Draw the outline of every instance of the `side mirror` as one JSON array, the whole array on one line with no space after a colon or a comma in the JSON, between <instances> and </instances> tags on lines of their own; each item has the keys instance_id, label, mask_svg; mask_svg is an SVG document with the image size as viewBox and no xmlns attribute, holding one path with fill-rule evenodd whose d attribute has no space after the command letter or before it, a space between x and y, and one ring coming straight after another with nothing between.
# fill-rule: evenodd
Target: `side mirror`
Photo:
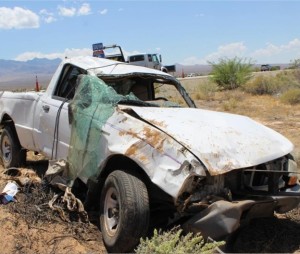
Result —
<instances>
[{"instance_id":1,"label":"side mirror","mask_svg":"<svg viewBox=\"0 0 300 254\"><path fill-rule=\"evenodd\" d=\"M162 58L160 54L159 56L160 64L162 62Z\"/></svg>"}]
</instances>

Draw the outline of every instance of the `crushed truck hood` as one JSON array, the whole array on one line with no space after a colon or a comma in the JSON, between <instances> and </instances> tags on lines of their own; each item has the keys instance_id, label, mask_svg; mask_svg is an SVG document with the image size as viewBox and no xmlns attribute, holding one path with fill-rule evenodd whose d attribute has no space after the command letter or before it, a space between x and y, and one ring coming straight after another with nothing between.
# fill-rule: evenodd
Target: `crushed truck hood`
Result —
<instances>
[{"instance_id":1,"label":"crushed truck hood","mask_svg":"<svg viewBox=\"0 0 300 254\"><path fill-rule=\"evenodd\" d=\"M211 175L216 175L230 171L234 169L249 167L261 164L275 159L290 153L293 149L293 144L287 139L280 134L269 128L245 116L199 109L185 108L153 108L145 107L123 106L119 105L119 109L132 109L139 117L155 126L172 137L184 146L199 159L207 168Z\"/></svg>"}]
</instances>

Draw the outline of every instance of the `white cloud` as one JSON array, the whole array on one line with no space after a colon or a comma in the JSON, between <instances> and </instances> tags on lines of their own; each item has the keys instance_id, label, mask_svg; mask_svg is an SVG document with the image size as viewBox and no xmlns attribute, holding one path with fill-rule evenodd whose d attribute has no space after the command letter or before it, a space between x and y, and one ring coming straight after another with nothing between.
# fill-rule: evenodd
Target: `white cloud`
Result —
<instances>
[{"instance_id":1,"label":"white cloud","mask_svg":"<svg viewBox=\"0 0 300 254\"><path fill-rule=\"evenodd\" d=\"M0 29L17 29L34 28L38 28L39 26L39 16L35 13L30 10L19 7L9 8L4 7L0 7Z\"/></svg>"},{"instance_id":2,"label":"white cloud","mask_svg":"<svg viewBox=\"0 0 300 254\"><path fill-rule=\"evenodd\" d=\"M89 4L87 3L83 3L82 5L78 10L77 15L81 16L82 15L87 15L91 14L91 9Z\"/></svg>"},{"instance_id":3,"label":"white cloud","mask_svg":"<svg viewBox=\"0 0 300 254\"><path fill-rule=\"evenodd\" d=\"M59 15L67 17L71 17L75 16L76 12L76 8L73 7L69 8L64 7L60 6L58 6Z\"/></svg>"},{"instance_id":4,"label":"white cloud","mask_svg":"<svg viewBox=\"0 0 300 254\"><path fill-rule=\"evenodd\" d=\"M186 58L182 61L180 63L184 65L205 64L209 61L216 62L221 58L225 57L229 58L238 57L244 57L250 59L254 62L259 63L289 63L290 60L300 58L300 39L296 38L284 44L278 45L271 43L266 43L265 47L257 49L250 51L243 42L237 42L231 43L224 45L219 46L216 51L209 54L203 57L191 56Z\"/></svg>"},{"instance_id":5,"label":"white cloud","mask_svg":"<svg viewBox=\"0 0 300 254\"><path fill-rule=\"evenodd\" d=\"M52 16L47 16L49 17L45 17L44 20L47 24L52 23L56 21L56 20L57 19Z\"/></svg>"},{"instance_id":6,"label":"white cloud","mask_svg":"<svg viewBox=\"0 0 300 254\"><path fill-rule=\"evenodd\" d=\"M102 15L103 15L107 14L108 10L109 9L104 9L98 12Z\"/></svg>"},{"instance_id":7,"label":"white cloud","mask_svg":"<svg viewBox=\"0 0 300 254\"><path fill-rule=\"evenodd\" d=\"M206 56L204 59L206 62L209 61L216 61L221 58L225 57L229 58L238 57L242 57L247 49L243 42L234 42L236 43L232 43L224 45L219 46L216 52L214 52Z\"/></svg>"},{"instance_id":8,"label":"white cloud","mask_svg":"<svg viewBox=\"0 0 300 254\"><path fill-rule=\"evenodd\" d=\"M83 3L78 9L74 7L69 7L69 8L61 6L56 7L58 8L59 15L66 17L83 16L89 15L91 14L91 10L90 5L89 3Z\"/></svg>"},{"instance_id":9,"label":"white cloud","mask_svg":"<svg viewBox=\"0 0 300 254\"><path fill-rule=\"evenodd\" d=\"M247 50L247 48L244 44L243 42L233 42L235 43L231 43L224 45L220 45L215 52L209 54L202 58L197 57L195 56L191 56L187 58L186 58L180 63L186 65L203 64L207 64L208 61L213 61L211 62L217 61L221 58L225 57L230 58L236 57L240 57L244 56Z\"/></svg>"},{"instance_id":10,"label":"white cloud","mask_svg":"<svg viewBox=\"0 0 300 254\"><path fill-rule=\"evenodd\" d=\"M63 59L66 57L85 56L92 56L92 49L88 48L84 48L80 49L72 48L71 49L67 48L62 52L51 53L31 52L25 52L17 56L14 60L21 61L26 61L31 60L35 58L43 58L52 59L59 58ZM126 60L129 55L141 54L141 52L137 51L127 51L123 49L122 50L125 58ZM119 53L119 51L114 51L115 54Z\"/></svg>"},{"instance_id":11,"label":"white cloud","mask_svg":"<svg viewBox=\"0 0 300 254\"><path fill-rule=\"evenodd\" d=\"M14 60L21 61L26 61L31 60L35 58L41 58L54 59L59 58L63 59L66 57L85 56L91 56L92 54L92 50L88 48L79 49L71 48L72 49L67 48L64 52L50 53L32 52L25 52L17 56Z\"/></svg>"},{"instance_id":12,"label":"white cloud","mask_svg":"<svg viewBox=\"0 0 300 254\"><path fill-rule=\"evenodd\" d=\"M86 48L80 49L70 48L72 49L67 48L67 50L66 48L63 54L63 58L66 57L71 58L69 57L82 56L92 56L93 52L92 54L92 49L90 48Z\"/></svg>"},{"instance_id":13,"label":"white cloud","mask_svg":"<svg viewBox=\"0 0 300 254\"><path fill-rule=\"evenodd\" d=\"M256 50L252 53L253 57L261 57L265 56L268 57L286 53L291 52L299 52L300 50L300 40L296 38L286 44L280 45L275 45L271 43L267 43L266 47L261 49Z\"/></svg>"},{"instance_id":14,"label":"white cloud","mask_svg":"<svg viewBox=\"0 0 300 254\"><path fill-rule=\"evenodd\" d=\"M45 9L41 9L39 13L41 17L44 22L48 23L48 24L56 21L56 18L55 18L53 13L49 12Z\"/></svg>"}]
</instances>

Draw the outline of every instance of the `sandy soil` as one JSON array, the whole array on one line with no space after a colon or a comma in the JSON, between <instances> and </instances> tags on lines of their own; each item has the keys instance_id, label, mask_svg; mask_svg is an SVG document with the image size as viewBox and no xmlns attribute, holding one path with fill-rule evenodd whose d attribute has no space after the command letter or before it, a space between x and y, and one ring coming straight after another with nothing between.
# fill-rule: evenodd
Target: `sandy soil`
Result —
<instances>
[{"instance_id":1,"label":"sandy soil","mask_svg":"<svg viewBox=\"0 0 300 254\"><path fill-rule=\"evenodd\" d=\"M50 199L43 191L33 193L23 188L16 196L19 202L15 203L10 203L6 205L0 205L0 221L1 225L0 236L0 253L106 253L105 247L103 246L101 234L96 224L91 223L73 222L66 222L61 219L58 214L49 209L47 204ZM36 162L29 162L28 168L32 168L39 172L45 171L48 162L41 160ZM0 191L6 186L7 180L0 179ZM44 203L37 206L39 199ZM0 171L4 169L1 166Z\"/></svg>"}]
</instances>

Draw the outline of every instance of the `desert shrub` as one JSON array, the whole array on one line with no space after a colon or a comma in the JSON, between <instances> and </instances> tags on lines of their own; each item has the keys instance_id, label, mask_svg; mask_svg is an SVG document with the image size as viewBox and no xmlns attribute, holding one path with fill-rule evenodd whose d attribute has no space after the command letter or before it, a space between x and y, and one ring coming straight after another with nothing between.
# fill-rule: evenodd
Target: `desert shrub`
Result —
<instances>
[{"instance_id":1,"label":"desert shrub","mask_svg":"<svg viewBox=\"0 0 300 254\"><path fill-rule=\"evenodd\" d=\"M296 88L299 87L300 89L300 78L299 71L297 70L290 70L292 71L287 71L280 73L277 74L274 79L276 79L275 80L281 88L281 91L286 91L292 88Z\"/></svg>"},{"instance_id":2,"label":"desert shrub","mask_svg":"<svg viewBox=\"0 0 300 254\"><path fill-rule=\"evenodd\" d=\"M299 104L300 102L300 89L298 88L293 88L295 89L291 89L282 94L281 98L280 99L283 103L288 104L294 105L295 104Z\"/></svg>"},{"instance_id":3,"label":"desert shrub","mask_svg":"<svg viewBox=\"0 0 300 254\"><path fill-rule=\"evenodd\" d=\"M194 99L199 100L211 100L213 99L215 94L218 90L218 85L217 87L216 83L207 81L207 82L202 83L198 85L193 93L193 95Z\"/></svg>"},{"instance_id":4,"label":"desert shrub","mask_svg":"<svg viewBox=\"0 0 300 254\"><path fill-rule=\"evenodd\" d=\"M243 84L243 88L246 92L257 95L261 95L265 94L269 95L282 94L291 89L296 88L300 88L300 71L298 70L292 70L288 71L283 71L279 73L275 76L258 76L250 80L244 85Z\"/></svg>"},{"instance_id":5,"label":"desert shrub","mask_svg":"<svg viewBox=\"0 0 300 254\"><path fill-rule=\"evenodd\" d=\"M178 254L195 253L213 253L217 247L225 244L225 242L219 242L205 243L203 238L198 232L197 234L189 233L186 235L182 235L182 229L174 228L172 230L164 232L158 232L155 228L153 237L150 239L146 238L145 240L141 239L141 244L137 247L136 252L138 254L150 254L154 253L159 254L169 254L174 253Z\"/></svg>"},{"instance_id":6,"label":"desert shrub","mask_svg":"<svg viewBox=\"0 0 300 254\"><path fill-rule=\"evenodd\" d=\"M280 70L280 66L271 66L271 71L273 71Z\"/></svg>"},{"instance_id":7,"label":"desert shrub","mask_svg":"<svg viewBox=\"0 0 300 254\"><path fill-rule=\"evenodd\" d=\"M295 69L300 68L300 58L296 59L294 59L290 61L290 67L288 68L292 69Z\"/></svg>"},{"instance_id":8,"label":"desert shrub","mask_svg":"<svg viewBox=\"0 0 300 254\"><path fill-rule=\"evenodd\" d=\"M224 111L230 111L237 108L238 106L238 100L235 98L231 98L228 100L223 102L222 106Z\"/></svg>"},{"instance_id":9,"label":"desert shrub","mask_svg":"<svg viewBox=\"0 0 300 254\"><path fill-rule=\"evenodd\" d=\"M236 57L232 59L224 58L219 59L219 63L209 62L212 66L211 78L221 89L229 90L237 88L248 81L251 77L251 74L253 70L251 62L244 59Z\"/></svg>"},{"instance_id":10,"label":"desert shrub","mask_svg":"<svg viewBox=\"0 0 300 254\"><path fill-rule=\"evenodd\" d=\"M295 79L298 83L299 85L300 83L300 69L295 69L297 70L293 70L293 75Z\"/></svg>"},{"instance_id":11,"label":"desert shrub","mask_svg":"<svg viewBox=\"0 0 300 254\"><path fill-rule=\"evenodd\" d=\"M247 82L243 87L243 89L247 92L255 95L259 95L268 94L270 95L278 93L280 87L278 82L275 82L274 78L270 77L259 76Z\"/></svg>"}]
</instances>

